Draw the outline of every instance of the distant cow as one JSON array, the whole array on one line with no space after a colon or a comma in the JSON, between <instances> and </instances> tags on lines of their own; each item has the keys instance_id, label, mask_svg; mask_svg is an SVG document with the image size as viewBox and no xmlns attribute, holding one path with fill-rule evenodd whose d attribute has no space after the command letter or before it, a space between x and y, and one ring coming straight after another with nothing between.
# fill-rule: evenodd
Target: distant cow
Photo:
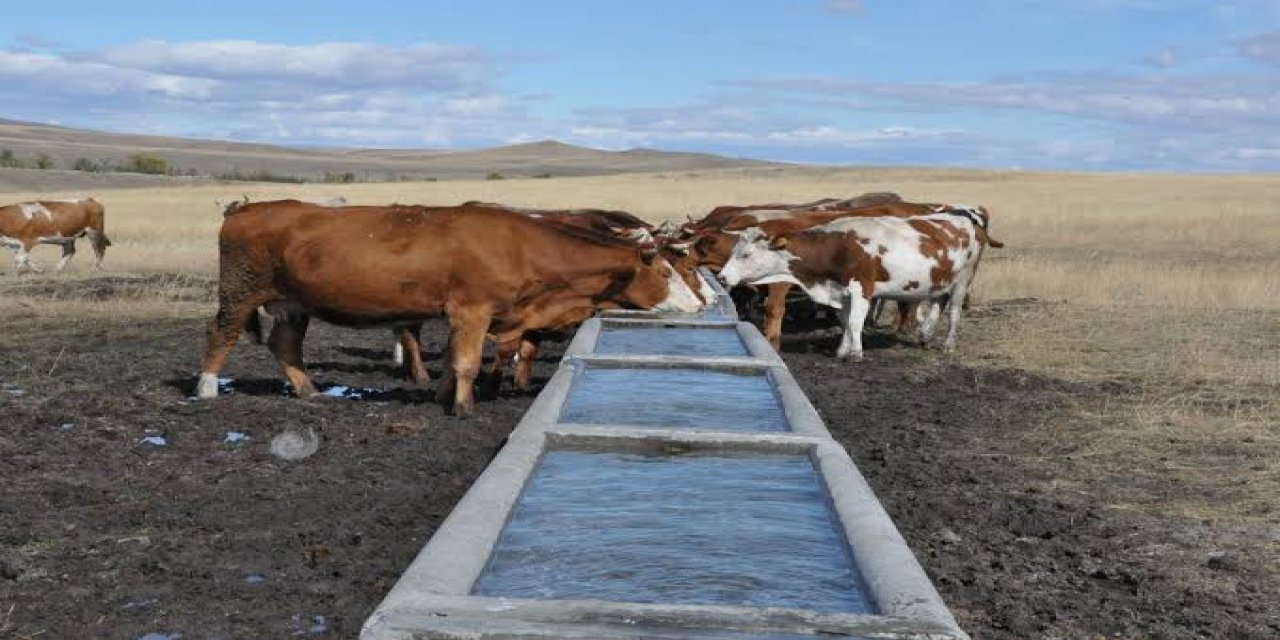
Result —
<instances>
[{"instance_id":1,"label":"distant cow","mask_svg":"<svg viewBox=\"0 0 1280 640\"><path fill-rule=\"evenodd\" d=\"M472 385L479 372L484 339L492 325L518 324L526 302L551 290L582 288L585 296L615 295L631 306L677 311L697 311L702 303L664 259L623 242L602 242L598 237L561 225L545 224L529 217L481 207L324 207L295 203L254 203L241 206L224 219L219 238L220 263L219 308L212 325L198 385L200 398L217 396L217 374L258 306L265 306L275 319L268 342L298 396L309 397L318 393L303 367L301 345L311 316L343 326L409 326L431 317L446 315L450 323L451 378L436 394L458 413L469 414L475 405Z\"/></svg>"},{"instance_id":2,"label":"distant cow","mask_svg":"<svg viewBox=\"0 0 1280 640\"><path fill-rule=\"evenodd\" d=\"M988 237L989 213L983 207L947 207L941 212L905 218L885 217L846 217L806 230L785 232L772 237L760 226L742 231L738 244L720 274L730 286L740 283L789 282L802 288L815 302L840 309L844 334L838 353L840 357L862 358L861 329L874 298L929 302L935 305L926 315L920 329L921 342L927 342L941 304L951 300L945 351L954 350L963 301L985 245L1001 246Z\"/></svg>"},{"instance_id":3,"label":"distant cow","mask_svg":"<svg viewBox=\"0 0 1280 640\"><path fill-rule=\"evenodd\" d=\"M62 257L55 269L61 271L75 254L75 241L81 237L88 237L96 254L95 269L100 271L106 248L112 244L104 231L104 206L93 198L71 200L39 200L0 207L0 244L16 250L14 261L17 272L27 269L37 273L43 270L30 261L30 252L36 244L57 244L62 246Z\"/></svg>"}]
</instances>

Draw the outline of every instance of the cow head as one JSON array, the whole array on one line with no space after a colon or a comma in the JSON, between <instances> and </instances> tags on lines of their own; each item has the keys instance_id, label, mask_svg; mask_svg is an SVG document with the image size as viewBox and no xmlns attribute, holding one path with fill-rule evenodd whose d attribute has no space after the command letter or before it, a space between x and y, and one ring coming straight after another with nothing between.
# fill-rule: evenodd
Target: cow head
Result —
<instances>
[{"instance_id":1,"label":"cow head","mask_svg":"<svg viewBox=\"0 0 1280 640\"><path fill-rule=\"evenodd\" d=\"M785 235L771 240L759 228L750 228L740 234L729 258L720 272L721 277L730 288L740 283L755 284L779 280L790 276L790 262L797 257L785 249L790 241Z\"/></svg>"},{"instance_id":2,"label":"cow head","mask_svg":"<svg viewBox=\"0 0 1280 640\"><path fill-rule=\"evenodd\" d=\"M699 257L699 263L708 267L713 271L719 271L728 260L738 239L735 234L716 231L711 232L705 232L697 236L692 245L692 249Z\"/></svg>"},{"instance_id":3,"label":"cow head","mask_svg":"<svg viewBox=\"0 0 1280 640\"><path fill-rule=\"evenodd\" d=\"M707 305L714 303L717 298L716 292L704 278L698 274L697 269L701 264L699 255L692 248L692 242L665 242L660 245L661 254L672 266L688 286L697 293L701 300Z\"/></svg>"},{"instance_id":4,"label":"cow head","mask_svg":"<svg viewBox=\"0 0 1280 640\"><path fill-rule=\"evenodd\" d=\"M703 309L704 303L670 263L655 250L645 250L643 254L642 263L621 296L623 300L637 307L663 312L677 312L692 313Z\"/></svg>"}]
</instances>

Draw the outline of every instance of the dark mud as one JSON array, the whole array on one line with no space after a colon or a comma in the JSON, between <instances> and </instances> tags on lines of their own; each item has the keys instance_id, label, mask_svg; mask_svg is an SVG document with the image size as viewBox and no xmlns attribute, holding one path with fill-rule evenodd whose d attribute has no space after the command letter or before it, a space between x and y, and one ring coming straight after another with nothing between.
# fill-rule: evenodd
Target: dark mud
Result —
<instances>
[{"instance_id":1,"label":"dark mud","mask_svg":"<svg viewBox=\"0 0 1280 640\"><path fill-rule=\"evenodd\" d=\"M1050 420L1079 421L1084 410L1106 399L1122 399L1131 390L1115 382L1087 383L1059 380L1015 370L977 367L952 361L937 352L903 344L883 333L866 341L877 346L862 363L842 363L832 357L839 338L836 330L816 331L783 339L784 358L823 416L834 436L847 448L965 630L981 639L1178 638L1280 638L1280 595L1264 568L1275 561L1280 529L1257 533L1272 537L1229 552L1212 553L1214 523L1170 517L1160 518L1106 509L1073 492L1052 490L1058 480L1090 481L1073 477L1072 454L1081 444L1021 438L1020 434ZM971 321L1000 314L999 308L979 310ZM1182 490L1173 481L1161 490L1173 493Z\"/></svg>"},{"instance_id":2,"label":"dark mud","mask_svg":"<svg viewBox=\"0 0 1280 640\"><path fill-rule=\"evenodd\" d=\"M241 343L227 366L236 392L212 402L189 401L203 342L205 319L159 319L142 323L69 319L28 334L0 333L0 638L139 638L147 634L182 634L183 640L312 637L355 638L360 625L501 445L533 398L509 392L479 404L479 418L446 417L427 391L410 387L388 365L389 331L347 331L316 324L308 338L307 360L320 383L378 390L362 399L330 398L304 402L284 397L277 369L264 347ZM880 336L869 336L867 360L857 365L833 360L835 337L821 330L786 339L784 356L837 437L847 446L965 629L978 638L1280 638L1275 588L1259 573L1275 541L1206 556L1213 525L1106 510L1053 483L1072 472L1069 442L1047 451L1042 440L1019 438L1022 431L1056 417L1069 420L1094 403L1128 394L1124 385L1069 382L954 360ZM298 462L282 462L267 451L274 434L308 427L321 438L318 453ZM435 323L424 334L435 376L444 330ZM537 365L538 387L552 371L560 350L552 344ZM227 443L229 431L248 435L248 440ZM134 284L111 282L117 292Z\"/></svg>"},{"instance_id":3,"label":"dark mud","mask_svg":"<svg viewBox=\"0 0 1280 640\"><path fill-rule=\"evenodd\" d=\"M533 397L508 391L483 403L477 419L446 417L427 392L402 381L389 365L390 331L348 331L315 324L306 344L311 370L320 382L381 390L362 399L328 398L304 402L282 396L284 387L265 347L240 343L225 373L235 376L235 392L212 402L189 401L203 341L204 321L183 320L114 328L75 341L53 326L47 335L0 343L6 366L0 392L0 478L0 638L124 638L181 633L183 638L285 638L293 635L353 638L366 617L498 449ZM268 453L269 442L278 432L309 427L321 437L318 453L302 461L285 463ZM560 346L552 344L534 369L540 385L554 368ZM429 353L438 354L444 339L443 325L433 323L423 333ZM58 349L53 344L69 345L51 377L45 376ZM248 441L227 442L229 431L248 435ZM163 447L143 442L159 437Z\"/></svg>"}]
</instances>

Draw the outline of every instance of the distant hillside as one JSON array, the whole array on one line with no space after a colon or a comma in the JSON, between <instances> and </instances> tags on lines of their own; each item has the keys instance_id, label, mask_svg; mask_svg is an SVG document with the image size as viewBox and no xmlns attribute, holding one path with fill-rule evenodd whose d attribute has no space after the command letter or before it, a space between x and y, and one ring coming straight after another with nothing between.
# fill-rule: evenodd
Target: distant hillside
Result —
<instances>
[{"instance_id":1,"label":"distant hillside","mask_svg":"<svg viewBox=\"0 0 1280 640\"><path fill-rule=\"evenodd\" d=\"M509 177L605 175L616 173L714 169L770 165L774 163L704 154L638 149L623 151L607 151L547 141L476 150L338 149L304 149L261 144L109 133L0 119L0 149L12 152L13 157L28 163L42 155L51 160L57 169L69 169L79 159L100 165L123 165L135 154L157 155L175 169L205 176L271 174L319 181L327 174L352 174L357 181L369 181L482 178L494 172Z\"/></svg>"}]
</instances>

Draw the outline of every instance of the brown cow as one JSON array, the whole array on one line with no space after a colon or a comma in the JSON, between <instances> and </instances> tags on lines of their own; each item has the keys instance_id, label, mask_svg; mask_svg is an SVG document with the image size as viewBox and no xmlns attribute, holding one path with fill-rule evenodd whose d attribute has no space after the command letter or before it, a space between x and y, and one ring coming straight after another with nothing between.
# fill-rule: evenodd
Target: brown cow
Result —
<instances>
[{"instance_id":1,"label":"brown cow","mask_svg":"<svg viewBox=\"0 0 1280 640\"><path fill-rule=\"evenodd\" d=\"M201 367L198 395L206 399L217 396L217 376L232 348L258 306L265 306L275 319L268 342L298 396L309 397L318 393L302 366L301 345L311 316L343 326L410 325L444 314L450 321L451 378L436 395L463 415L474 409L473 383L479 371L484 338L491 325L517 321L521 304L553 288L581 286L588 281L604 287L594 295L617 290L629 306L695 312L702 304L663 259L623 242L602 242L598 236L485 207L352 207L324 208L298 203L255 203L239 207L224 219L219 239L220 259L219 308L210 330L209 345Z\"/></svg>"},{"instance_id":2,"label":"brown cow","mask_svg":"<svg viewBox=\"0 0 1280 640\"><path fill-rule=\"evenodd\" d=\"M544 296L525 302L517 316L521 322L504 327L492 327L489 337L498 344L490 379L491 390L496 392L509 362L518 360L513 384L519 389L527 389L531 380L533 360L543 339L564 336L601 309L619 308L621 300L588 295L572 289L552 289ZM603 242L622 240L635 243L641 249L655 248L706 305L715 301L715 292L696 271L697 261L683 244L664 239L656 241L647 233L651 225L626 212L591 209L556 210L523 209L485 203L465 204L521 213L548 224L566 225L582 229L581 233L599 233ZM419 326L406 326L399 330L393 358L396 365L405 365L407 375L417 383L427 383L427 373L420 354Z\"/></svg>"},{"instance_id":3,"label":"brown cow","mask_svg":"<svg viewBox=\"0 0 1280 640\"><path fill-rule=\"evenodd\" d=\"M81 237L88 237L96 254L95 269L100 271L106 248L111 245L104 228L104 206L93 198L72 200L39 200L0 207L0 244L16 249L15 266L18 272L28 269L35 273L43 270L30 261L30 252L36 244L57 244L62 246L62 257L55 270L61 271L75 254L75 241Z\"/></svg>"}]
</instances>

